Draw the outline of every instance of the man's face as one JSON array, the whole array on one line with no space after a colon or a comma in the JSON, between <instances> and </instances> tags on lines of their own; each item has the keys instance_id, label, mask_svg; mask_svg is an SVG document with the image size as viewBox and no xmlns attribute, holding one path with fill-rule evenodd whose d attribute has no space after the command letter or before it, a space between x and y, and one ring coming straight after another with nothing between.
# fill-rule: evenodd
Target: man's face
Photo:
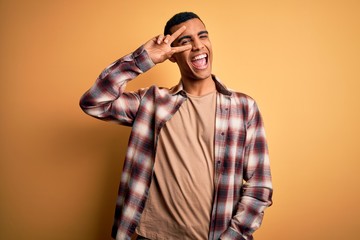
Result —
<instances>
[{"instance_id":1,"label":"man's face","mask_svg":"<svg viewBox=\"0 0 360 240\"><path fill-rule=\"evenodd\" d=\"M212 57L212 50L211 43L209 38L208 33L203 23L198 19L194 18L180 24L176 25L171 28L171 32L174 32L181 27L185 25L187 29L173 42L173 46L191 45L193 47L189 50L174 54L170 60L177 63L180 70L181 74L183 80L203 80L211 77Z\"/></svg>"}]
</instances>

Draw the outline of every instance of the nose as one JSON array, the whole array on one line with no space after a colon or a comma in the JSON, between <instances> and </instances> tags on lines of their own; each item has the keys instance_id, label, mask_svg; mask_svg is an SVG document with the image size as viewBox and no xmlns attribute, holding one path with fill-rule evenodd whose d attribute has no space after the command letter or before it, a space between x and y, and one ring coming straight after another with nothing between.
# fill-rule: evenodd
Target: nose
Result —
<instances>
[{"instance_id":1,"label":"nose","mask_svg":"<svg viewBox=\"0 0 360 240\"><path fill-rule=\"evenodd\" d=\"M201 50L204 46L203 42L198 38L197 38L193 40L192 50L195 51Z\"/></svg>"}]
</instances>

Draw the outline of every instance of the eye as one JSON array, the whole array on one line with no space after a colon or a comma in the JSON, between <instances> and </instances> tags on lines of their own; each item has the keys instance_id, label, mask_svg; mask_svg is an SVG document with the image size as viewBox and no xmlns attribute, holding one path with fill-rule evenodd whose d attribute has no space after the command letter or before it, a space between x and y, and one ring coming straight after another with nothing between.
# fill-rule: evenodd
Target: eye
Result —
<instances>
[{"instance_id":1,"label":"eye","mask_svg":"<svg viewBox=\"0 0 360 240\"><path fill-rule=\"evenodd\" d=\"M208 35L207 34L203 34L198 37L201 39L207 39L208 37Z\"/></svg>"},{"instance_id":2,"label":"eye","mask_svg":"<svg viewBox=\"0 0 360 240\"><path fill-rule=\"evenodd\" d=\"M181 40L180 44L183 45L189 44L190 43L190 39L184 39L182 40Z\"/></svg>"}]
</instances>

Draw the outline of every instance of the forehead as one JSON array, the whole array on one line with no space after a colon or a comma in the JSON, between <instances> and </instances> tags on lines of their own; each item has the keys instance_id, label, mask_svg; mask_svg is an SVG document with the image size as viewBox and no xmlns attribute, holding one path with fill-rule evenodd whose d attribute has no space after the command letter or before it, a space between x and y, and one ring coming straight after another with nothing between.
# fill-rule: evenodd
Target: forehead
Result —
<instances>
[{"instance_id":1,"label":"forehead","mask_svg":"<svg viewBox=\"0 0 360 240\"><path fill-rule=\"evenodd\" d=\"M202 21L197 18L194 18L174 26L170 28L171 33L173 33L177 30L183 26L186 26L186 30L180 35L187 35L196 34L201 31L206 30L206 28Z\"/></svg>"}]
</instances>

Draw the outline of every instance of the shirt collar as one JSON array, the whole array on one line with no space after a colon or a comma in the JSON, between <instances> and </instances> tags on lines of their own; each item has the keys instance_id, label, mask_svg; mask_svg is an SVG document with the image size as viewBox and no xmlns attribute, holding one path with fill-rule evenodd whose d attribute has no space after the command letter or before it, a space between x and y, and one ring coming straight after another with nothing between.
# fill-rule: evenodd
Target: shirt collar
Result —
<instances>
[{"instance_id":1,"label":"shirt collar","mask_svg":"<svg viewBox=\"0 0 360 240\"><path fill-rule=\"evenodd\" d=\"M231 91L223 84L221 82L215 75L212 75L212 79L213 79L215 83L216 89L219 93L229 96L233 95L232 94L232 91ZM170 93L173 95L180 94L186 94L184 90L183 89L183 85L181 81L181 79L178 84L170 89Z\"/></svg>"}]
</instances>

